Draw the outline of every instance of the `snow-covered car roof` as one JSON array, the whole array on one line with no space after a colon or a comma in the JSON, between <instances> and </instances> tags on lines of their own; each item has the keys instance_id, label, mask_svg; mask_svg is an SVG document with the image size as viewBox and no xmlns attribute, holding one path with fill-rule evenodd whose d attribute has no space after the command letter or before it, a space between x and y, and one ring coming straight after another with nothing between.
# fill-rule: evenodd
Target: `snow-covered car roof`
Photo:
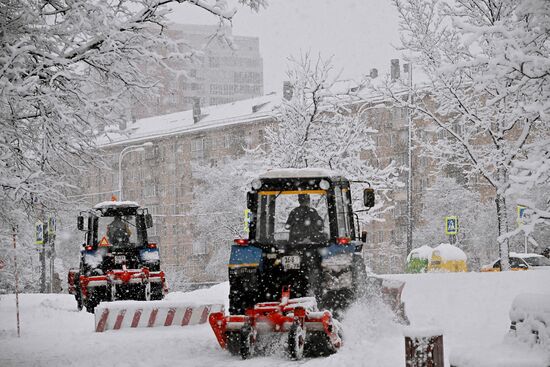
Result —
<instances>
[{"instance_id":1,"label":"snow-covered car roof","mask_svg":"<svg viewBox=\"0 0 550 367\"><path fill-rule=\"evenodd\" d=\"M132 201L107 201L96 204L93 209L102 209L113 208L134 207L139 207L139 203Z\"/></svg>"},{"instance_id":2,"label":"snow-covered car roof","mask_svg":"<svg viewBox=\"0 0 550 367\"><path fill-rule=\"evenodd\" d=\"M303 178L326 177L341 177L342 175L338 172L326 169L320 168L303 168L299 169L293 168L288 168L284 169L276 169L270 170L258 176L262 179L271 178Z\"/></svg>"},{"instance_id":3,"label":"snow-covered car roof","mask_svg":"<svg viewBox=\"0 0 550 367\"><path fill-rule=\"evenodd\" d=\"M538 257L545 257L541 255L534 253L520 253L510 252L509 255L511 257L523 258Z\"/></svg>"}]
</instances>

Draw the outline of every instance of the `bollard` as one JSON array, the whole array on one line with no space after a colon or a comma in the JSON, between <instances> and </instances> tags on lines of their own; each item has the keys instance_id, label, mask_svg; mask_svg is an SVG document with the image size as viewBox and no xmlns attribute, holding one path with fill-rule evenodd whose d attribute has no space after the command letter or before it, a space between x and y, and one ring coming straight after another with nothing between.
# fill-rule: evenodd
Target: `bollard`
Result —
<instances>
[{"instance_id":1,"label":"bollard","mask_svg":"<svg viewBox=\"0 0 550 367\"><path fill-rule=\"evenodd\" d=\"M406 367L444 367L443 337L442 332L430 330L414 330L410 328L405 331L405 355Z\"/></svg>"}]
</instances>

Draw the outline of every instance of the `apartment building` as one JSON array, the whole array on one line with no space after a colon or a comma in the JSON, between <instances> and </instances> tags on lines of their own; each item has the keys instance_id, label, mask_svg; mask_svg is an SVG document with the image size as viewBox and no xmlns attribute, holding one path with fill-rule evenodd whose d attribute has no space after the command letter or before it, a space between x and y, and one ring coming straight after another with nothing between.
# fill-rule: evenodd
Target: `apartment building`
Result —
<instances>
[{"instance_id":1,"label":"apartment building","mask_svg":"<svg viewBox=\"0 0 550 367\"><path fill-rule=\"evenodd\" d=\"M179 66L186 71L185 75L178 75L171 71L164 69L158 69L158 65L143 65L143 71L159 81L158 95L151 94L149 98L138 101L133 101L132 116L134 120L181 111L190 110L196 105L204 106L219 105L263 95L263 61L259 51L259 38L234 35L232 37L232 45L215 36L218 30L217 26L199 25L170 24L166 31L171 40L186 42L179 46L179 52L186 53L193 51L194 55L190 60ZM174 65L177 70L179 65Z\"/></svg>"}]
</instances>

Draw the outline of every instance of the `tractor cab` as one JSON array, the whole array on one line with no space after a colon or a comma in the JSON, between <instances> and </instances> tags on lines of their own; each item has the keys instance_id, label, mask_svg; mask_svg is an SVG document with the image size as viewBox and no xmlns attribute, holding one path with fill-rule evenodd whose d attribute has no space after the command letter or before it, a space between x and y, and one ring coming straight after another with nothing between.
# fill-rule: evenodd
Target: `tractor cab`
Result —
<instances>
[{"instance_id":1,"label":"tractor cab","mask_svg":"<svg viewBox=\"0 0 550 367\"><path fill-rule=\"evenodd\" d=\"M247 193L247 223L249 231L249 239L237 239L232 247L229 266L230 294L230 314L241 313L257 301L274 301L283 286L290 286L295 297L315 296L322 307L333 309L346 307L356 290L359 278L366 276L362 255L362 248L365 238L361 233L357 215L353 213L350 183L346 178L331 171L319 169L285 169L269 171L252 182L252 190ZM368 208L374 206L374 195L372 189L365 189L364 201Z\"/></svg>"},{"instance_id":2,"label":"tractor cab","mask_svg":"<svg viewBox=\"0 0 550 367\"><path fill-rule=\"evenodd\" d=\"M348 244L355 240L359 231L359 224L353 214L352 201L349 181L343 177L336 175L329 171L300 169L302 170L293 170L272 171L262 175L252 183L253 189L248 195L247 206L250 211L249 228L249 242L263 248L275 247L280 250L286 250L322 247L332 244ZM367 189L365 196L373 195L373 191ZM374 202L374 198L366 198L370 201Z\"/></svg>"},{"instance_id":3,"label":"tractor cab","mask_svg":"<svg viewBox=\"0 0 550 367\"><path fill-rule=\"evenodd\" d=\"M78 229L86 232L84 247L84 259L87 255L97 258L101 257L101 264L96 264L105 272L112 269L120 269L124 266L131 269L135 269L146 266L152 270L158 270L159 264L158 249L156 245L148 242L147 229L152 227L153 223L151 215L146 208L140 208L138 204L133 202L125 202L109 201L95 205L93 210L88 211L85 215L81 214L78 218ZM84 267L89 264L85 261Z\"/></svg>"}]
</instances>

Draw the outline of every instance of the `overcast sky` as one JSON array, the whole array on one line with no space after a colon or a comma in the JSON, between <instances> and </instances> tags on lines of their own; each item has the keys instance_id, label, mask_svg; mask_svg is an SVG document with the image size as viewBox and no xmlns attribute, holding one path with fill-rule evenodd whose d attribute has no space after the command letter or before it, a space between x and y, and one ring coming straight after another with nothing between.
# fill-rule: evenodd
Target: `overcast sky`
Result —
<instances>
[{"instance_id":1,"label":"overcast sky","mask_svg":"<svg viewBox=\"0 0 550 367\"><path fill-rule=\"evenodd\" d=\"M399 58L399 52L392 47L399 44L397 13L389 0L271 0L267 9L262 10L258 13L239 7L233 22L233 34L238 35L260 37L260 52L263 58L264 72L264 89L266 93L276 90L281 91L289 55L298 55L303 51L320 52L325 58L334 55L334 68L343 71L342 76L348 78L358 78L375 66L382 74L389 70L390 58ZM185 4L173 6L174 12L169 18L175 22L197 24L216 24L216 18Z\"/></svg>"}]
</instances>

